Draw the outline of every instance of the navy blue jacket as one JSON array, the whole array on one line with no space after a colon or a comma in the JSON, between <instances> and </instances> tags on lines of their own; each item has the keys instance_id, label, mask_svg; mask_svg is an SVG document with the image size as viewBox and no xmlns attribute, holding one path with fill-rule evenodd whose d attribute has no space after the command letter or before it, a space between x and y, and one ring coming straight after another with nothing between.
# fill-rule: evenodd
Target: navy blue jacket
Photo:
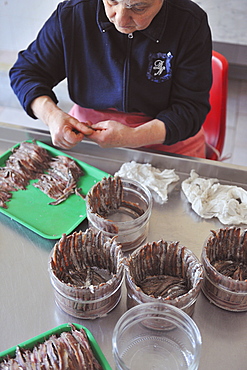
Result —
<instances>
[{"instance_id":1,"label":"navy blue jacket","mask_svg":"<svg viewBox=\"0 0 247 370\"><path fill-rule=\"evenodd\" d=\"M102 0L73 0L62 2L43 26L36 39L26 50L19 53L17 61L10 71L11 86L28 114L33 116L30 106L31 101L40 95L49 95L57 104L57 98L52 90L54 86L67 77L69 94L73 102L85 108L101 109L114 108L123 112L140 112L163 121L166 125L167 135L164 144L173 144L196 134L199 130L209 110L209 92L211 85L211 58L212 50L211 33L208 25L206 13L197 5L189 0L165 0L161 9L147 29L128 35L119 33L106 17Z\"/></svg>"}]
</instances>

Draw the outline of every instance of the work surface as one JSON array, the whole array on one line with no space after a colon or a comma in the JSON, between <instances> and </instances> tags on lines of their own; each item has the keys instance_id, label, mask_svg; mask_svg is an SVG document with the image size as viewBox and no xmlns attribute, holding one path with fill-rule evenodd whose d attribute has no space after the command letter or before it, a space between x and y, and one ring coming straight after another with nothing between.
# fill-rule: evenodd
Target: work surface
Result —
<instances>
[{"instance_id":1,"label":"work surface","mask_svg":"<svg viewBox=\"0 0 247 370\"><path fill-rule=\"evenodd\" d=\"M126 310L126 292L123 288L123 294L120 304L110 313L106 317L94 320L82 320L71 317L60 310L55 304L54 297L47 270L48 256L53 246L56 241L43 238L30 230L0 213L0 295L1 299L0 312L0 352L55 327L61 324L72 322L79 323L87 327L95 337L110 364L114 368L111 350L111 340L114 327L118 319ZM168 202L162 205L154 202L147 241L157 241L161 239L169 241L179 241L183 245L189 248L200 258L203 243L211 229L216 229L224 226L217 219L205 220L201 218L194 213L181 190L181 181L188 177L192 168L201 176L218 178L222 184L237 185L247 189L247 168L234 166L206 160L196 160L189 158L125 149L101 149L97 145L87 142L83 142L73 150L67 153L78 159L109 173L114 174L124 162L134 160L140 163L149 163L161 169L175 169L181 180L169 189ZM193 317L201 332L203 341L200 370L233 370L243 370L247 368L247 312L241 313L228 312L213 305L200 293ZM45 143L51 145L50 137L48 133L0 123L0 155L17 143L25 140L36 139ZM87 226L87 219L76 230L85 230Z\"/></svg>"}]
</instances>

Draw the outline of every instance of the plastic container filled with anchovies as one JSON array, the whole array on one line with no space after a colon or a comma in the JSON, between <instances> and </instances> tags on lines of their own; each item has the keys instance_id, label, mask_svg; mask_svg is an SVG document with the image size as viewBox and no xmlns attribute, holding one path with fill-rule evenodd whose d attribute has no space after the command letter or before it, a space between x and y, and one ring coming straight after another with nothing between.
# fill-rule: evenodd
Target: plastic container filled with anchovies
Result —
<instances>
[{"instance_id":1,"label":"plastic container filled with anchovies","mask_svg":"<svg viewBox=\"0 0 247 370\"><path fill-rule=\"evenodd\" d=\"M117 176L114 177L104 178L92 187L88 193L86 199L87 215L89 227L97 231L102 231L106 236L111 237L117 236L117 240L122 246L123 252L132 250L136 248L144 242L147 236L152 208L152 196L149 190L137 181L124 179Z\"/></svg>"},{"instance_id":2,"label":"plastic container filled with anchovies","mask_svg":"<svg viewBox=\"0 0 247 370\"><path fill-rule=\"evenodd\" d=\"M157 242L148 243L140 247L131 254L125 261L126 272L127 302L128 309L142 303L156 302L155 301L171 304L181 309L189 315L193 314L196 301L200 292L203 280L203 268L201 263L192 251L176 242L168 242L161 240Z\"/></svg>"},{"instance_id":3,"label":"plastic container filled with anchovies","mask_svg":"<svg viewBox=\"0 0 247 370\"><path fill-rule=\"evenodd\" d=\"M92 319L104 316L114 308L119 302L121 298L121 289L124 277L124 268L122 262L123 257L121 247L114 238L105 237L101 232L95 234L90 228L83 232L75 232L68 236L64 234L60 240L55 244L50 256L48 268L52 285L54 289L56 303L65 312L75 317L86 319Z\"/></svg>"},{"instance_id":4,"label":"plastic container filled with anchovies","mask_svg":"<svg viewBox=\"0 0 247 370\"><path fill-rule=\"evenodd\" d=\"M204 244L201 257L205 272L205 279L202 288L204 294L210 301L212 303L223 309L231 311L247 311L247 229L243 229L235 227L231 227L227 228L223 228L215 231L213 229Z\"/></svg>"}]
</instances>

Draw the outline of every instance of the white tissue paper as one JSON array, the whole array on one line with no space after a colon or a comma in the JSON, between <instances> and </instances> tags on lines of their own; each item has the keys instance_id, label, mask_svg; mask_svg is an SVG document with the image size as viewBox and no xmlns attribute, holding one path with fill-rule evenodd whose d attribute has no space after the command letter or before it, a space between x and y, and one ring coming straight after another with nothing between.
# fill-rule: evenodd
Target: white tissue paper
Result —
<instances>
[{"instance_id":1,"label":"white tissue paper","mask_svg":"<svg viewBox=\"0 0 247 370\"><path fill-rule=\"evenodd\" d=\"M214 178L207 179L200 177L193 169L190 174L190 177L182 182L182 189L188 200L191 204L194 211L200 216L207 219L210 218L217 217L222 224L231 225L247 224L247 191L240 187L235 186L221 185L218 179Z\"/></svg>"},{"instance_id":2,"label":"white tissue paper","mask_svg":"<svg viewBox=\"0 0 247 370\"><path fill-rule=\"evenodd\" d=\"M154 192L157 196L153 196L155 200L161 204L166 202L168 198L168 185L179 180L179 176L176 174L174 169L166 169L162 171L148 163L143 164L137 163L134 161L130 161L132 162L127 162L122 165L118 172L114 174L124 178L135 180L147 186L150 190Z\"/></svg>"}]
</instances>

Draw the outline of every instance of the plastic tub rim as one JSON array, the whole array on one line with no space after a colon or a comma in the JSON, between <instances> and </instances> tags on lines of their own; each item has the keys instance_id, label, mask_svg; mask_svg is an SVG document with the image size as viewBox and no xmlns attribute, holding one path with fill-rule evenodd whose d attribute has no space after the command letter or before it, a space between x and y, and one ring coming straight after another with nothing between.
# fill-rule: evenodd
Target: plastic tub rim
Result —
<instances>
[{"instance_id":1,"label":"plastic tub rim","mask_svg":"<svg viewBox=\"0 0 247 370\"><path fill-rule=\"evenodd\" d=\"M171 317L173 312L179 314L185 320L186 324L190 323L189 324L195 336L197 344L196 351L196 356L200 357L202 342L202 337L199 329L197 325L193 319L186 313L182 310L172 305L164 303L158 302L154 303L153 302L149 303L143 303L137 306L135 306L126 311L118 320L114 328L112 338L112 351L113 355L121 365L123 370L130 370L125 365L119 354L117 346L117 335L119 331L123 326L126 319L128 319L128 324L134 325L132 324L136 322L135 316L134 315L136 311L142 311L142 316L145 315L148 309L151 311L153 308L153 313L157 313L154 307L159 308L163 311L169 312L169 317ZM193 340L193 348L195 348L195 340ZM183 320L179 317L180 322ZM142 317L143 320L145 317Z\"/></svg>"}]
</instances>

